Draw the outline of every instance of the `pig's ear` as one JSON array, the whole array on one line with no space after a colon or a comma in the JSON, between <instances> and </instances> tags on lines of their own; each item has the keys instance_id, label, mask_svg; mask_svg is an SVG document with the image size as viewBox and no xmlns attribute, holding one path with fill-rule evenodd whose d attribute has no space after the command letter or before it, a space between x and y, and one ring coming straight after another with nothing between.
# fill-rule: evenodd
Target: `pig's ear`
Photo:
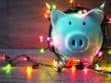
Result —
<instances>
[{"instance_id":1,"label":"pig's ear","mask_svg":"<svg viewBox=\"0 0 111 83\"><path fill-rule=\"evenodd\" d=\"M54 26L60 17L61 18L66 15L62 12L58 10L52 10L51 15L50 13L51 22Z\"/></svg>"},{"instance_id":2,"label":"pig's ear","mask_svg":"<svg viewBox=\"0 0 111 83\"><path fill-rule=\"evenodd\" d=\"M94 19L95 22L97 22L101 23L103 20L104 16L104 12L103 11L105 7L106 1L104 1L100 6L99 8L94 9L90 10L87 14L89 16L93 19Z\"/></svg>"},{"instance_id":3,"label":"pig's ear","mask_svg":"<svg viewBox=\"0 0 111 83\"><path fill-rule=\"evenodd\" d=\"M95 9L90 10L87 14L87 16L92 18L95 22L99 22L101 25L102 20L103 22L104 15L103 10L101 10L97 8Z\"/></svg>"}]
</instances>

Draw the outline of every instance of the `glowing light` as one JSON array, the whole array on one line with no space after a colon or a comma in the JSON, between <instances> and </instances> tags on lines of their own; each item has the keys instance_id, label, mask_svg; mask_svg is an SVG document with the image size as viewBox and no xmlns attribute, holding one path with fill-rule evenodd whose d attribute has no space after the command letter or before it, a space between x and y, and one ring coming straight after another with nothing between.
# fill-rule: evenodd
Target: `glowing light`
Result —
<instances>
[{"instance_id":1,"label":"glowing light","mask_svg":"<svg viewBox=\"0 0 111 83\"><path fill-rule=\"evenodd\" d=\"M52 39L49 37L47 37L47 41L50 41Z\"/></svg>"},{"instance_id":2,"label":"glowing light","mask_svg":"<svg viewBox=\"0 0 111 83\"><path fill-rule=\"evenodd\" d=\"M60 62L56 65L59 66L63 65L62 61L58 61Z\"/></svg>"},{"instance_id":3,"label":"glowing light","mask_svg":"<svg viewBox=\"0 0 111 83\"><path fill-rule=\"evenodd\" d=\"M6 58L6 54L5 53L1 53L0 56L0 60L3 60L3 62Z\"/></svg>"},{"instance_id":4,"label":"glowing light","mask_svg":"<svg viewBox=\"0 0 111 83\"><path fill-rule=\"evenodd\" d=\"M20 60L23 61L28 61L29 56L28 58L27 54L23 54L22 56L21 54Z\"/></svg>"},{"instance_id":5,"label":"glowing light","mask_svg":"<svg viewBox=\"0 0 111 83\"><path fill-rule=\"evenodd\" d=\"M0 55L0 60L4 60L3 61L7 58L6 57L2 55L1 57Z\"/></svg>"},{"instance_id":6,"label":"glowing light","mask_svg":"<svg viewBox=\"0 0 111 83\"><path fill-rule=\"evenodd\" d=\"M100 70L99 64L96 64L95 67L96 70Z\"/></svg>"},{"instance_id":7,"label":"glowing light","mask_svg":"<svg viewBox=\"0 0 111 83\"><path fill-rule=\"evenodd\" d=\"M51 8L50 4L46 2L45 4L48 9L50 10Z\"/></svg>"},{"instance_id":8,"label":"glowing light","mask_svg":"<svg viewBox=\"0 0 111 83\"><path fill-rule=\"evenodd\" d=\"M109 16L107 16L107 23L111 23L111 17Z\"/></svg>"},{"instance_id":9,"label":"glowing light","mask_svg":"<svg viewBox=\"0 0 111 83\"><path fill-rule=\"evenodd\" d=\"M71 71L72 69L72 73L74 73L76 69L75 66L72 66Z\"/></svg>"},{"instance_id":10,"label":"glowing light","mask_svg":"<svg viewBox=\"0 0 111 83\"><path fill-rule=\"evenodd\" d=\"M28 80L29 79L33 78L32 77L32 67L31 66L27 66L26 71Z\"/></svg>"},{"instance_id":11,"label":"glowing light","mask_svg":"<svg viewBox=\"0 0 111 83\"><path fill-rule=\"evenodd\" d=\"M54 3L52 6L52 9L56 9L56 5Z\"/></svg>"},{"instance_id":12,"label":"glowing light","mask_svg":"<svg viewBox=\"0 0 111 83\"><path fill-rule=\"evenodd\" d=\"M69 59L68 60L66 64L67 67L71 67L76 65L80 63L80 60L79 59L71 58Z\"/></svg>"},{"instance_id":13,"label":"glowing light","mask_svg":"<svg viewBox=\"0 0 111 83\"><path fill-rule=\"evenodd\" d=\"M109 18L109 21L111 21L111 18Z\"/></svg>"},{"instance_id":14,"label":"glowing light","mask_svg":"<svg viewBox=\"0 0 111 83\"><path fill-rule=\"evenodd\" d=\"M109 20L108 23L111 23L111 18L107 19Z\"/></svg>"},{"instance_id":15,"label":"glowing light","mask_svg":"<svg viewBox=\"0 0 111 83\"><path fill-rule=\"evenodd\" d=\"M74 1L75 0L69 0L69 2L71 5Z\"/></svg>"},{"instance_id":16,"label":"glowing light","mask_svg":"<svg viewBox=\"0 0 111 83\"><path fill-rule=\"evenodd\" d=\"M49 42L50 48L53 47L53 41L51 41Z\"/></svg>"},{"instance_id":17,"label":"glowing light","mask_svg":"<svg viewBox=\"0 0 111 83\"><path fill-rule=\"evenodd\" d=\"M46 53L45 52L45 51L42 47L40 50L41 55L42 54Z\"/></svg>"},{"instance_id":18,"label":"glowing light","mask_svg":"<svg viewBox=\"0 0 111 83\"><path fill-rule=\"evenodd\" d=\"M49 16L46 14L44 14L44 16L47 20Z\"/></svg>"},{"instance_id":19,"label":"glowing light","mask_svg":"<svg viewBox=\"0 0 111 83\"><path fill-rule=\"evenodd\" d=\"M49 17L51 10L56 9L56 5L53 0L52 2L51 0L51 6L50 4L46 2L45 4L47 9L46 14L45 12L44 16L47 20L50 16Z\"/></svg>"},{"instance_id":20,"label":"glowing light","mask_svg":"<svg viewBox=\"0 0 111 83\"><path fill-rule=\"evenodd\" d=\"M54 59L53 62L53 66L57 67L58 62Z\"/></svg>"},{"instance_id":21,"label":"glowing light","mask_svg":"<svg viewBox=\"0 0 111 83\"><path fill-rule=\"evenodd\" d=\"M56 9L56 5L54 0L51 0L51 4L50 2L51 6L51 10Z\"/></svg>"},{"instance_id":22,"label":"glowing light","mask_svg":"<svg viewBox=\"0 0 111 83\"><path fill-rule=\"evenodd\" d=\"M49 14L50 14L50 10L47 10L46 13Z\"/></svg>"},{"instance_id":23,"label":"glowing light","mask_svg":"<svg viewBox=\"0 0 111 83\"><path fill-rule=\"evenodd\" d=\"M86 68L83 69L83 70L86 75L88 73L88 69Z\"/></svg>"},{"instance_id":24,"label":"glowing light","mask_svg":"<svg viewBox=\"0 0 111 83\"><path fill-rule=\"evenodd\" d=\"M27 57L24 56L22 59L23 61L27 61Z\"/></svg>"},{"instance_id":25,"label":"glowing light","mask_svg":"<svg viewBox=\"0 0 111 83\"><path fill-rule=\"evenodd\" d=\"M111 49L109 51L108 49L108 53L107 51L108 55L111 55Z\"/></svg>"},{"instance_id":26,"label":"glowing light","mask_svg":"<svg viewBox=\"0 0 111 83\"><path fill-rule=\"evenodd\" d=\"M44 40L44 37L41 35L40 37L39 35L39 39L42 44Z\"/></svg>"},{"instance_id":27,"label":"glowing light","mask_svg":"<svg viewBox=\"0 0 111 83\"><path fill-rule=\"evenodd\" d=\"M82 14L82 10L81 10L77 12L79 13L77 14Z\"/></svg>"},{"instance_id":28,"label":"glowing light","mask_svg":"<svg viewBox=\"0 0 111 83\"><path fill-rule=\"evenodd\" d=\"M100 57L104 54L102 52L99 52L98 57Z\"/></svg>"},{"instance_id":29,"label":"glowing light","mask_svg":"<svg viewBox=\"0 0 111 83\"><path fill-rule=\"evenodd\" d=\"M49 47L52 48L54 44L53 43L52 39L48 37L47 39Z\"/></svg>"},{"instance_id":30,"label":"glowing light","mask_svg":"<svg viewBox=\"0 0 111 83\"><path fill-rule=\"evenodd\" d=\"M87 13L88 12L85 8L83 11L83 13Z\"/></svg>"},{"instance_id":31,"label":"glowing light","mask_svg":"<svg viewBox=\"0 0 111 83\"><path fill-rule=\"evenodd\" d=\"M11 64L7 64L6 66L1 69L3 70L8 74L10 74L13 68L12 69Z\"/></svg>"}]
</instances>

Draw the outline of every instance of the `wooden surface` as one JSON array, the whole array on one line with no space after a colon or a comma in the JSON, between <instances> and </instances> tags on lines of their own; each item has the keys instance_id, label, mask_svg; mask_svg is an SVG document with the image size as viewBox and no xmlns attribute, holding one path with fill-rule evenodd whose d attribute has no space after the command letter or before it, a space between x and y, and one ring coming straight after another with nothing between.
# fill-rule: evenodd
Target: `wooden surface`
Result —
<instances>
[{"instance_id":1,"label":"wooden surface","mask_svg":"<svg viewBox=\"0 0 111 83\"><path fill-rule=\"evenodd\" d=\"M80 70L76 70L75 72L71 72L70 70L66 70L61 73L56 72L54 69L47 67L41 67L37 69L33 70L35 69L33 69L30 75L30 77L28 76L26 71L24 71L22 70L26 67L16 67L9 73L11 74L6 74L6 72L4 71L0 71L0 83L110 83L111 81L111 75L101 74L91 70L86 71L89 73L85 74L84 71Z\"/></svg>"},{"instance_id":2,"label":"wooden surface","mask_svg":"<svg viewBox=\"0 0 111 83\"><path fill-rule=\"evenodd\" d=\"M27 62L23 62L19 61L21 60L19 57L19 60L16 60L13 62L17 64L12 68L12 70L11 71L7 73L6 70L2 69L4 68L6 64L4 64L1 60L0 63L0 83L110 83L111 81L111 74L105 73L96 72L96 71L89 69L86 70L88 71L82 70L77 70L73 71L70 69L66 69L62 72L61 73L57 72L56 73L56 69L52 67L43 66L43 65L38 67L37 69L32 69L32 71L28 69L27 71L27 67L31 66L34 63ZM43 54L41 54L40 55L39 50L35 49L0 49L0 53L2 52L7 53L5 54L9 56L13 59L15 56L19 56L25 54L29 56L29 57L35 61L43 64L47 64L51 65L53 63L53 59L55 58L54 54L48 50ZM111 60L109 60L109 64L111 61Z\"/></svg>"}]
</instances>

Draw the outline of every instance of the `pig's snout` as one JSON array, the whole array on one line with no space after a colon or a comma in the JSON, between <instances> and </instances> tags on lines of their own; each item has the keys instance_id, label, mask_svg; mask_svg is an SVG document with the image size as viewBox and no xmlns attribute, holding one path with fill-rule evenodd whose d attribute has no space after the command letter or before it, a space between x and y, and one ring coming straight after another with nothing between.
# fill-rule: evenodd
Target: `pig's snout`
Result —
<instances>
[{"instance_id":1,"label":"pig's snout","mask_svg":"<svg viewBox=\"0 0 111 83\"><path fill-rule=\"evenodd\" d=\"M80 34L76 34L74 35L70 35L67 40L68 45L67 43L68 47L69 48L74 51L85 50L83 49L87 48L88 42L88 38L84 35Z\"/></svg>"}]
</instances>

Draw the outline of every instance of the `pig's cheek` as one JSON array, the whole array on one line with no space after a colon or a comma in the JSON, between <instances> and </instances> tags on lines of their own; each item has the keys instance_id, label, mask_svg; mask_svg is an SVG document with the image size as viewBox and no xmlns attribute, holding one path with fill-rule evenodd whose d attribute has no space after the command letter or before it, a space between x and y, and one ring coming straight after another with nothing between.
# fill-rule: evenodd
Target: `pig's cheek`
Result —
<instances>
[{"instance_id":1,"label":"pig's cheek","mask_svg":"<svg viewBox=\"0 0 111 83\"><path fill-rule=\"evenodd\" d=\"M54 46L60 49L62 47L61 44L62 41L60 36L58 35L54 36L53 37L53 42Z\"/></svg>"}]
</instances>

